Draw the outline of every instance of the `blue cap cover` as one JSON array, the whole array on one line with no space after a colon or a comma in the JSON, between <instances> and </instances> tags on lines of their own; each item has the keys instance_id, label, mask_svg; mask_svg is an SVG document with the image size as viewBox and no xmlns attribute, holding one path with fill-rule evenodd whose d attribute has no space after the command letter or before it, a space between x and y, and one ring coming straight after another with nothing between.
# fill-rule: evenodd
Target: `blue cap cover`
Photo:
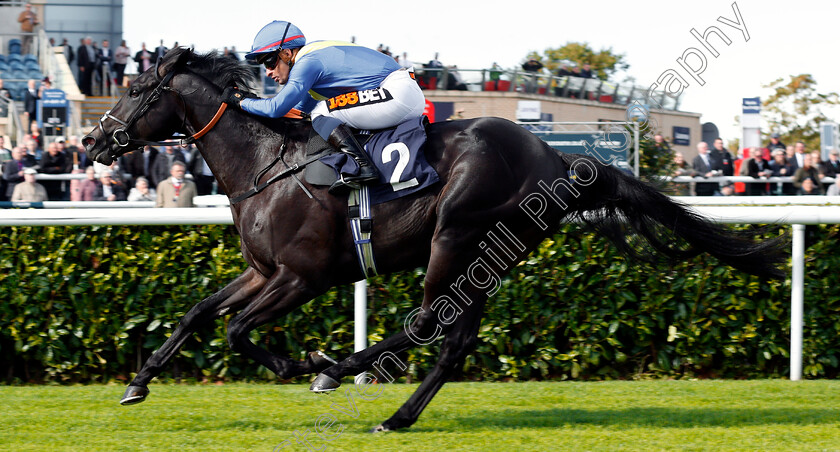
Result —
<instances>
[{"instance_id":1,"label":"blue cap cover","mask_svg":"<svg viewBox=\"0 0 840 452\"><path fill-rule=\"evenodd\" d=\"M250 52L245 55L246 59L254 59L259 55L273 52L280 49L303 47L306 42L305 36L299 28L292 23L284 21L273 21L262 28L257 34L252 45Z\"/></svg>"}]
</instances>

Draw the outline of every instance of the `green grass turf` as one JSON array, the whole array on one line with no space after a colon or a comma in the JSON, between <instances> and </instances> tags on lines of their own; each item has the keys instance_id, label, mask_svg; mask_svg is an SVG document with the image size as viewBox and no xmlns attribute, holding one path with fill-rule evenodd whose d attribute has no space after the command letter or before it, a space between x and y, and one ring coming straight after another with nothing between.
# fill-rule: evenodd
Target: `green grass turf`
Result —
<instances>
[{"instance_id":1,"label":"green grass turf","mask_svg":"<svg viewBox=\"0 0 840 452\"><path fill-rule=\"evenodd\" d=\"M345 382L339 391L328 396L311 394L304 385L235 384L217 385L152 385L148 401L135 406L119 406L122 386L0 386L0 451L229 451L248 450L270 452L288 438L292 444L281 450L308 450L294 441L293 432L310 430L310 450L385 451L438 451L673 450L690 451L729 450L778 451L840 450L840 381L687 381L543 382L515 383L447 383L413 427L401 432L370 434L366 432L392 414L418 386L399 384L384 385L376 400L365 400L353 391L353 382ZM336 420L330 432L335 434L340 424L345 429L329 442L313 434L315 421L323 414L333 414ZM333 403L348 408L347 389L354 398L358 418L331 407Z\"/></svg>"}]
</instances>

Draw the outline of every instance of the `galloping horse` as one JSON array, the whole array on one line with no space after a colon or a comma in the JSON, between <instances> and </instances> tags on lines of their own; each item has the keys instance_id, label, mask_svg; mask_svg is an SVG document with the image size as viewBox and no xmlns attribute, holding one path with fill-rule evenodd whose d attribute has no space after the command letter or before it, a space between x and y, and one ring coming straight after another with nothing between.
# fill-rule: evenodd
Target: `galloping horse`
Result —
<instances>
[{"instance_id":1,"label":"galloping horse","mask_svg":"<svg viewBox=\"0 0 840 452\"><path fill-rule=\"evenodd\" d=\"M128 387L121 402L127 404L143 401L149 393L147 386L195 330L221 316L232 314L227 330L231 348L257 361L283 379L320 372L312 385L312 391L328 391L338 387L342 378L370 370L377 358L406 350L419 338L430 340L444 335L439 361L412 396L394 415L373 430L393 430L411 426L439 389L474 348L485 304L502 277L567 219L586 222L626 251L640 251L628 242L629 234L643 238L647 251L641 255L680 260L705 252L744 272L773 277L783 275L777 266L785 259L781 239L759 242L707 221L646 184L587 156L560 154L516 124L496 117L429 124L424 157L438 172L439 182L425 190L373 207L373 248L380 274L427 266L422 304L412 314L404 330L338 362L314 351L303 362L275 355L249 341L249 332L303 305L334 286L363 279L347 219L347 196L331 196L326 189L308 185L294 177L282 178L251 197L230 205L248 268L223 289L192 307L163 346L148 359ZM89 157L104 164L153 140L164 140L179 132L194 141L226 194L233 200L279 174L297 171L294 165L305 161L312 123L303 119L261 119L234 109L223 112L221 92L228 86L249 87L253 77L248 69L214 53L200 55L179 47L168 52L157 67L144 72L83 142ZM279 152L292 166L273 165Z\"/></svg>"}]
</instances>

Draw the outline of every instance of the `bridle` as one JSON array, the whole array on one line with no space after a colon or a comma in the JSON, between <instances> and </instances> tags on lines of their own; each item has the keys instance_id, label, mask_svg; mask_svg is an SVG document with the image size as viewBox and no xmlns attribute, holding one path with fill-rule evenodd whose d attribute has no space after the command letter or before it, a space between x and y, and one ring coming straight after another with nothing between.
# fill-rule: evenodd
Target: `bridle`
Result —
<instances>
[{"instance_id":1,"label":"bridle","mask_svg":"<svg viewBox=\"0 0 840 452\"><path fill-rule=\"evenodd\" d=\"M111 110L106 111L100 119L98 126L103 136L107 136L104 127L104 121L109 119L123 126L114 130L111 135L111 140L116 146L108 146L110 158L117 159L117 150L127 148L141 148L146 145L155 146L170 146L175 145L186 146L195 142L212 129L218 122L227 107L226 103L222 102L217 112L208 124L198 132L186 138L180 135L174 135L163 141L152 141L133 139L127 131L146 113L153 103L160 99L165 90L177 94L182 104L186 106L182 94L168 86L175 74L174 69L161 78L158 74L160 59L155 68L155 76L159 83L139 108L132 113L128 120L124 121L111 114ZM185 113L179 130L183 130L186 123L186 113Z\"/></svg>"},{"instance_id":2,"label":"bridle","mask_svg":"<svg viewBox=\"0 0 840 452\"><path fill-rule=\"evenodd\" d=\"M159 83L138 109L133 112L126 122L111 114L111 110L106 111L99 121L98 127L104 136L108 136L104 128L104 121L110 119L123 126L112 131L111 138L116 147L112 145L108 147L110 158L117 159L117 150L125 148L139 148L146 145L155 146L189 145L202 137L216 125L227 108L227 103L222 102L217 112L208 124L190 137L174 136L167 139L176 141L153 141L139 140L131 138L127 130L131 128L167 90L178 95L182 105L186 106L182 94L168 86L175 74L174 69L161 78L159 74L159 59L155 69L155 76ZM253 188L230 200L232 205L251 197L259 193L272 184L286 177L292 176L298 184L310 198L314 198L311 194L295 175L309 164L323 156L319 154L311 156L303 162L290 166L283 158L288 133L283 133L284 141L275 159L256 175ZM282 162L287 168L261 184L260 179L278 162ZM292 109L282 117L293 119L303 119L304 115L300 110ZM177 130L183 130L186 124L186 112L182 120L182 126Z\"/></svg>"}]
</instances>

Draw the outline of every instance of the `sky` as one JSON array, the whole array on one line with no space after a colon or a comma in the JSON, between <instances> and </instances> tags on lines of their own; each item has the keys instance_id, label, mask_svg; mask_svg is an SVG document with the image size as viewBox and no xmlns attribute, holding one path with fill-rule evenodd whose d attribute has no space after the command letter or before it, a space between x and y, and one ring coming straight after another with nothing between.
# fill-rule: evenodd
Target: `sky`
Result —
<instances>
[{"instance_id":1,"label":"sky","mask_svg":"<svg viewBox=\"0 0 840 452\"><path fill-rule=\"evenodd\" d=\"M344 40L374 48L384 43L395 55L406 52L409 60L427 63L437 52L442 63L465 69L489 68L495 61L504 68L519 67L528 52L560 47L569 42L586 42L595 50L606 49L624 55L630 69L612 78L619 82L632 76L638 85L648 86L670 69L686 81L680 109L702 114L701 123L714 122L727 140L741 137L740 129L734 123L744 97L768 97L772 90L762 87L778 79L807 72L818 81L818 92L840 92L840 31L836 25L840 12L840 2L805 0L795 2L774 0L634 1L601 0L593 1L530 0L522 3L505 1L440 1L404 2L367 0L345 1L240 0L236 2L213 0L202 1L124 0L123 36L134 53L144 41L152 50L162 40L168 48L175 42L203 51L235 46L238 51L249 51L254 35L271 20L288 20L298 26L310 41L328 39ZM718 54L715 58L691 33L692 28L703 35L710 26L715 26L731 41L728 45L715 35L707 39ZM684 64L694 68L699 81L677 62L687 52ZM559 121L575 121L575 118L554 118Z\"/></svg>"}]
</instances>

